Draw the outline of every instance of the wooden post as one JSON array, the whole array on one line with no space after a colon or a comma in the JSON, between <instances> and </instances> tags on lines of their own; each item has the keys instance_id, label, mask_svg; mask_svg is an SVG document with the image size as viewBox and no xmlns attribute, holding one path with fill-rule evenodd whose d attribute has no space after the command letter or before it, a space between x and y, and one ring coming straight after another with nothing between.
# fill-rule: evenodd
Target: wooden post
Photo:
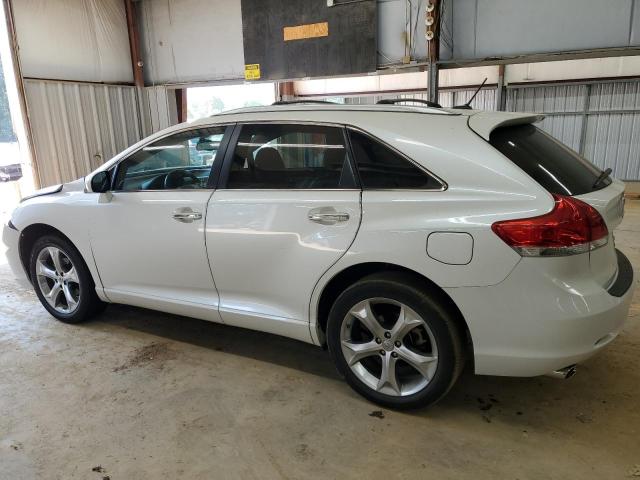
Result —
<instances>
[{"instance_id":1,"label":"wooden post","mask_svg":"<svg viewBox=\"0 0 640 480\"><path fill-rule=\"evenodd\" d=\"M427 6L433 6L433 9L430 13L427 8L427 15L431 15L434 19L434 21L430 28L433 33L433 38L427 41L429 74L429 84L428 86L429 100L437 104L438 102L439 91L438 93L439 74L438 70L439 50L440 43L439 41L441 17L440 12L440 0L428 0Z\"/></svg>"},{"instance_id":2,"label":"wooden post","mask_svg":"<svg viewBox=\"0 0 640 480\"><path fill-rule=\"evenodd\" d=\"M504 81L505 75L505 65L501 63L498 67L498 81L496 93L496 110L501 111L505 111L505 85Z\"/></svg>"},{"instance_id":3,"label":"wooden post","mask_svg":"<svg viewBox=\"0 0 640 480\"><path fill-rule=\"evenodd\" d=\"M182 123L187 121L187 91L186 87L181 89L176 89L175 91L177 111L177 117L178 123Z\"/></svg>"},{"instance_id":4,"label":"wooden post","mask_svg":"<svg viewBox=\"0 0 640 480\"><path fill-rule=\"evenodd\" d=\"M139 33L138 29L135 9L132 0L124 0L127 24L130 48L130 54L135 87L144 87L143 63L140 53Z\"/></svg>"},{"instance_id":5,"label":"wooden post","mask_svg":"<svg viewBox=\"0 0 640 480\"><path fill-rule=\"evenodd\" d=\"M290 101L295 99L294 83L289 81L282 81L278 83L278 96L277 100L282 101Z\"/></svg>"}]
</instances>

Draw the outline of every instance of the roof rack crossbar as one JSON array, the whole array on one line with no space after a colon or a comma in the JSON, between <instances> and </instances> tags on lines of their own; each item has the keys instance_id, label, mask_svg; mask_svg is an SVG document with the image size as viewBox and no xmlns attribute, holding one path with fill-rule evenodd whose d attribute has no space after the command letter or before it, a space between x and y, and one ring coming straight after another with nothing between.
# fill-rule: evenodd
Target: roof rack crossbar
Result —
<instances>
[{"instance_id":1,"label":"roof rack crossbar","mask_svg":"<svg viewBox=\"0 0 640 480\"><path fill-rule=\"evenodd\" d=\"M334 105L338 103L329 101L321 100L293 100L287 101L281 100L273 103L272 104L273 106L282 105L308 104L329 104Z\"/></svg>"},{"instance_id":2,"label":"roof rack crossbar","mask_svg":"<svg viewBox=\"0 0 640 480\"><path fill-rule=\"evenodd\" d=\"M440 104L430 101L421 99L409 98L395 98L393 99L383 99L378 101L377 104L389 104L393 105L393 104L410 102L423 104L435 108L442 108Z\"/></svg>"}]
</instances>

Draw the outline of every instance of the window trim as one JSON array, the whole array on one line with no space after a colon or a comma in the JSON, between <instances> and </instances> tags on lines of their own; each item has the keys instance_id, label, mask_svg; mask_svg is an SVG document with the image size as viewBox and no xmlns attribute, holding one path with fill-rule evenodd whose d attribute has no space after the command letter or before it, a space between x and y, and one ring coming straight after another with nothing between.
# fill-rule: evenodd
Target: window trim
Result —
<instances>
[{"instance_id":1,"label":"window trim","mask_svg":"<svg viewBox=\"0 0 640 480\"><path fill-rule=\"evenodd\" d=\"M209 191L214 190L217 182L222 164L227 152L226 150L229 144L229 140L234 131L236 123L222 123L220 124L208 124L196 126L192 125L176 130L170 132L145 143L135 150L131 152L125 157L117 161L117 163L110 168L113 172L109 191L113 193L129 193L152 192L165 192L180 191L184 192L191 191ZM115 184L121 163L125 161L146 147L156 142L160 141L173 135L194 130L216 128L223 127L224 129L222 141L209 171L206 187L197 189L151 189L115 190ZM216 162L220 153L221 157L220 162Z\"/></svg>"},{"instance_id":2,"label":"window trim","mask_svg":"<svg viewBox=\"0 0 640 480\"><path fill-rule=\"evenodd\" d=\"M344 124L329 122L299 121L295 120L277 120L250 120L237 122L236 126L226 152L222 169L216 189L231 191L322 191L362 191L349 141ZM291 125L305 125L329 127L335 128L341 131L348 160L355 187L353 188L236 188L228 188L228 182L233 158L242 129L245 125L262 125L264 124Z\"/></svg>"},{"instance_id":3,"label":"window trim","mask_svg":"<svg viewBox=\"0 0 640 480\"><path fill-rule=\"evenodd\" d=\"M448 190L448 183L443 179L409 157L398 149L367 131L361 128L350 125L346 125L346 129L349 134L349 146L351 149L351 136L350 132L354 131L367 137L371 140L379 143L389 149L397 155L416 167L440 183L440 188L434 188L430 189L422 188L386 188L365 188L361 180L356 158L352 149L351 153L352 160L355 164L359 184L361 187L362 191L401 191L424 192L443 192Z\"/></svg>"}]
</instances>

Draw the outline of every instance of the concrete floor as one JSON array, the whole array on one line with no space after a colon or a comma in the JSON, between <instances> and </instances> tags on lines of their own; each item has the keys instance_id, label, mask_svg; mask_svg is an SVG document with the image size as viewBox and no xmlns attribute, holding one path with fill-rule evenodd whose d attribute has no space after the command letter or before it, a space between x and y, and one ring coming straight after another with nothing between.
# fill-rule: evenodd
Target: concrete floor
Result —
<instances>
[{"instance_id":1,"label":"concrete floor","mask_svg":"<svg viewBox=\"0 0 640 480\"><path fill-rule=\"evenodd\" d=\"M445 400L429 410L405 413L383 410L357 396L338 378L327 354L316 347L274 336L122 306L110 306L99 319L77 327L58 323L45 312L32 292L16 287L5 263L0 270L0 479L174 479L429 478L520 479L627 478L640 475L640 290L636 293L629 320L620 337L603 353L580 366L577 376L565 382L545 377L527 379L476 377L467 371ZM640 201L629 201L625 220L616 234L618 246L640 267Z\"/></svg>"}]
</instances>

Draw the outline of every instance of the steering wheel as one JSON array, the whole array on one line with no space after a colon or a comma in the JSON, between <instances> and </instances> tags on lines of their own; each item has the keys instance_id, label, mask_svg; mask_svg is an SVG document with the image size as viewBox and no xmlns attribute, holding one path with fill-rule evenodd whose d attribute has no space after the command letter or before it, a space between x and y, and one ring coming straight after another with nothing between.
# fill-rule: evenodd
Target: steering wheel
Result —
<instances>
[{"instance_id":1,"label":"steering wheel","mask_svg":"<svg viewBox=\"0 0 640 480\"><path fill-rule=\"evenodd\" d=\"M187 170L181 169L176 169L166 174L164 181L164 189L192 188L198 188L200 184L200 180L194 173ZM192 180L192 182L185 185L185 180L188 178Z\"/></svg>"}]
</instances>

